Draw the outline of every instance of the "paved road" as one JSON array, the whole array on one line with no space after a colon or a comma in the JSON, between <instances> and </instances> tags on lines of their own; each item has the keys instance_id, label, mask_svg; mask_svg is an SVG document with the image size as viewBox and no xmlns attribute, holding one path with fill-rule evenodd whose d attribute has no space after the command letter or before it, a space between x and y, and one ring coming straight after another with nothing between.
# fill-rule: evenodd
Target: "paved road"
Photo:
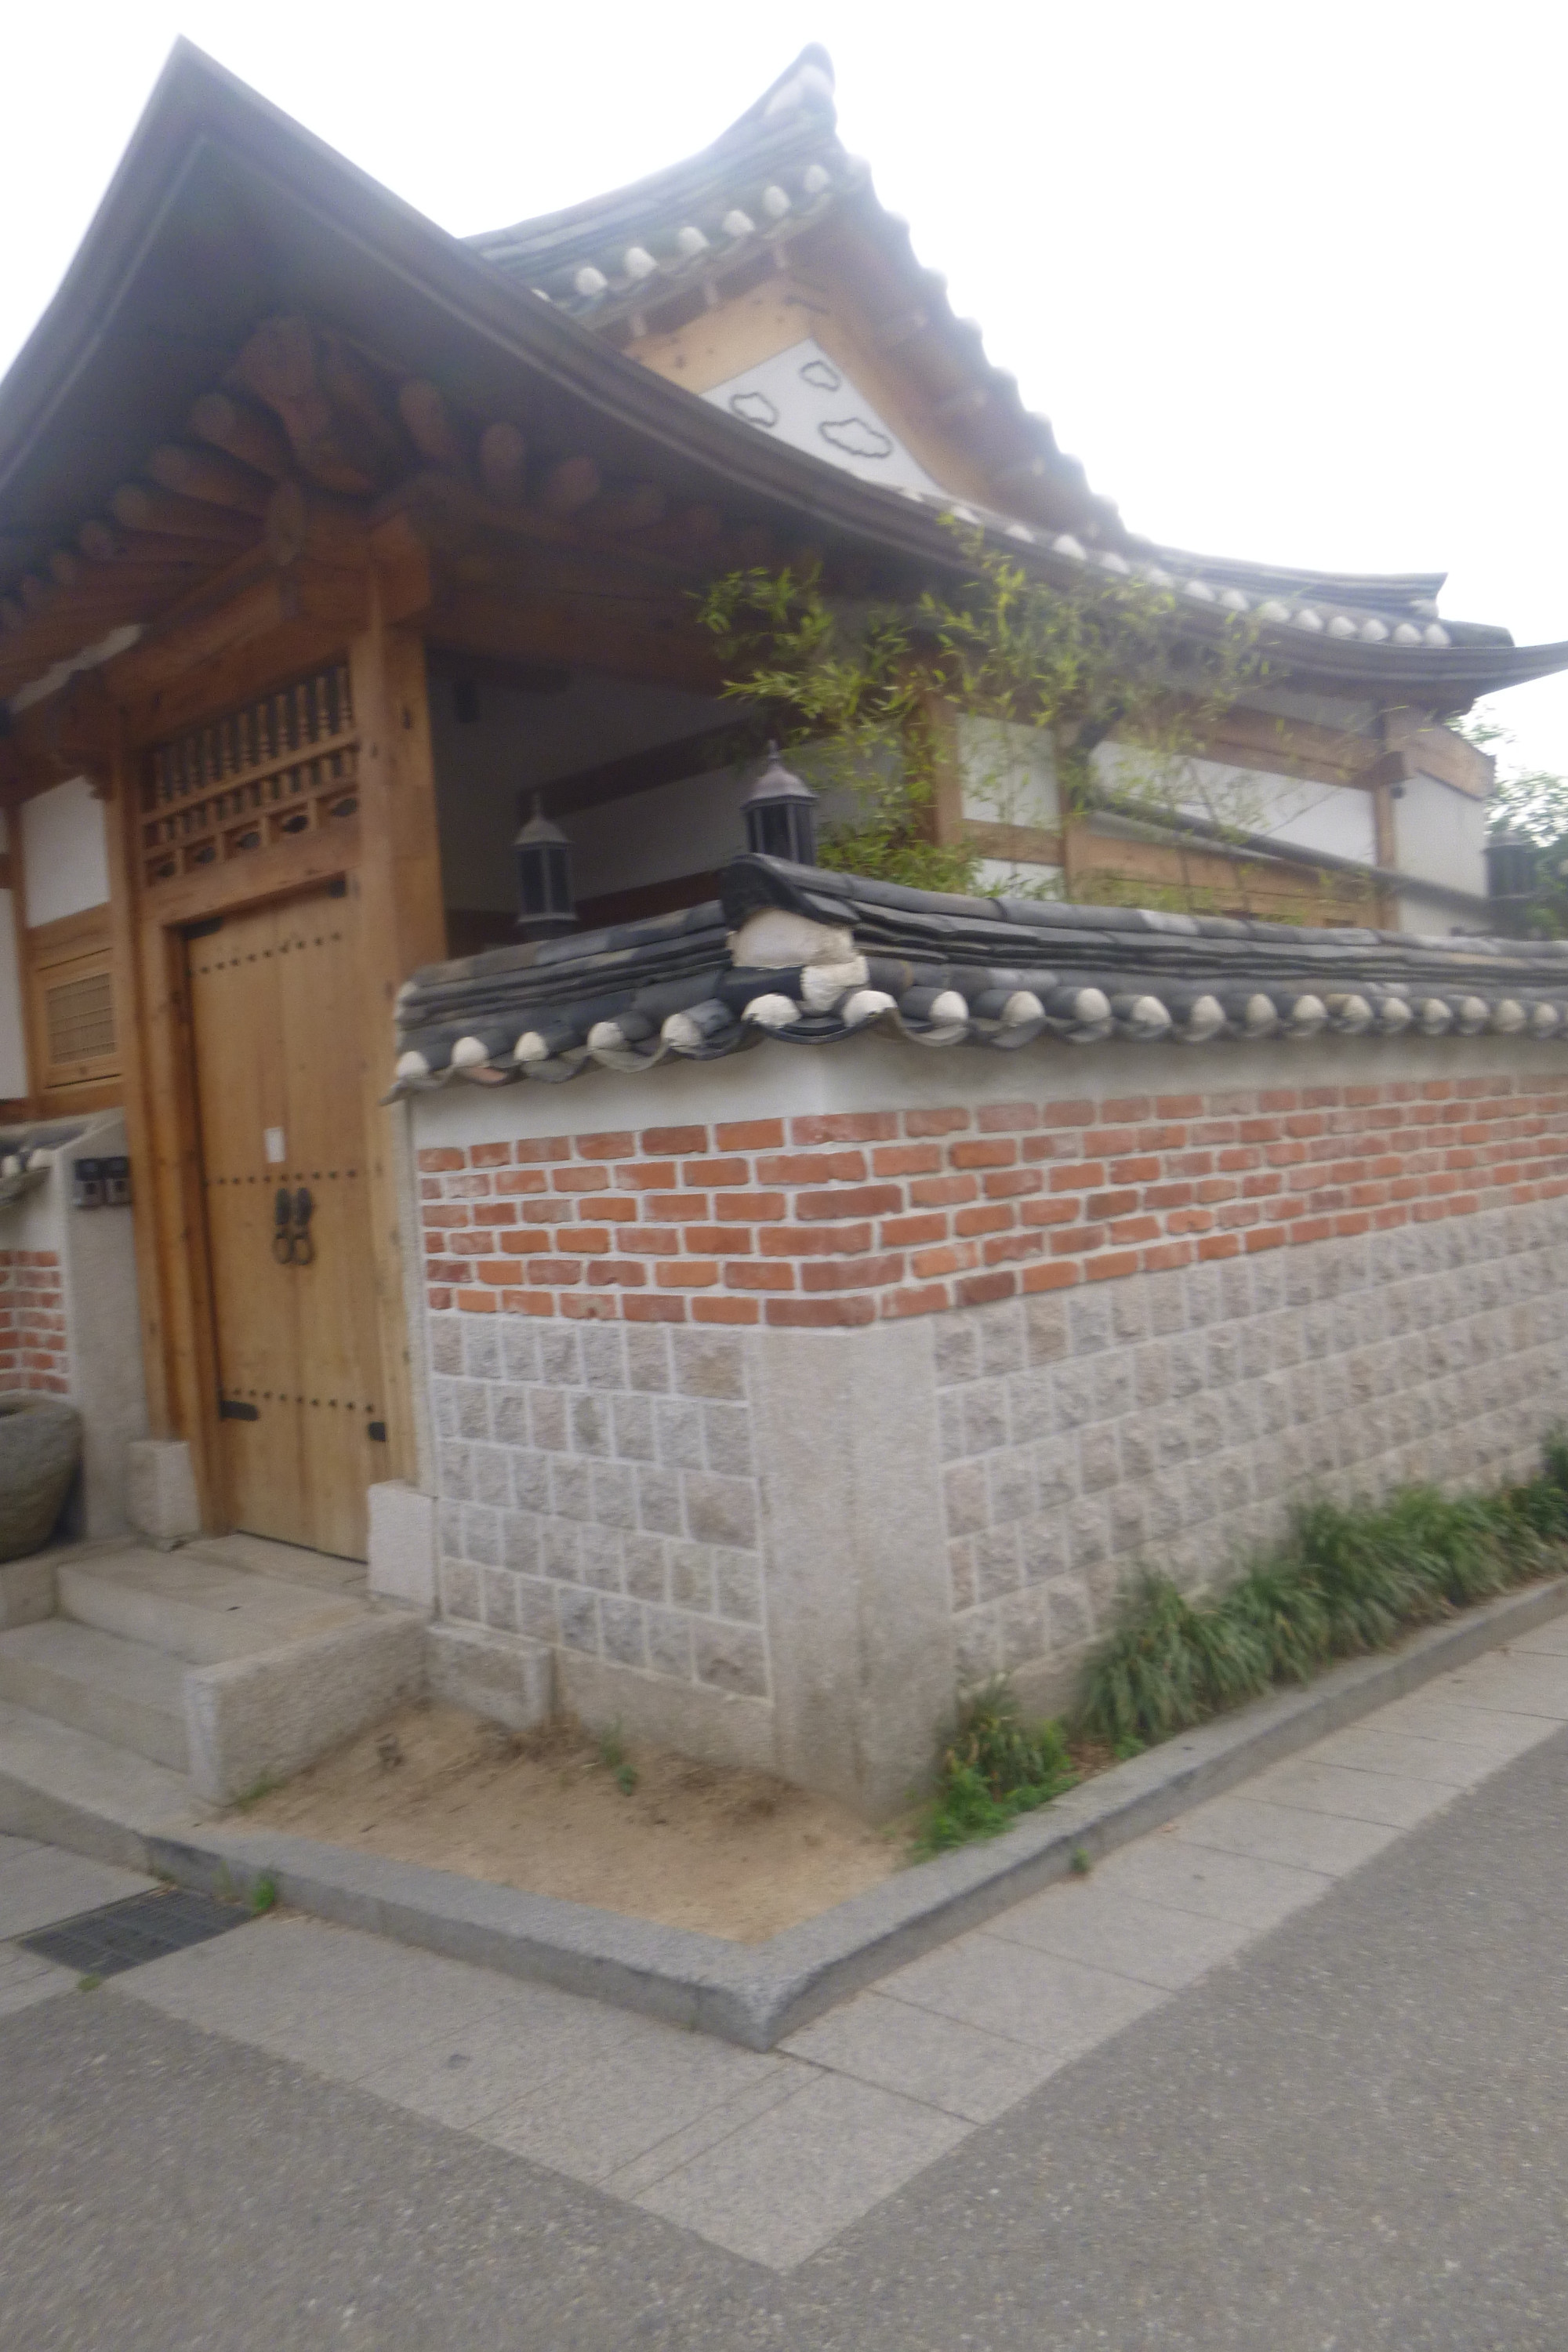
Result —
<instances>
[{"instance_id":1,"label":"paved road","mask_svg":"<svg viewBox=\"0 0 1568 2352\"><path fill-rule=\"evenodd\" d=\"M303 1921L267 1921L86 1993L1 1959L0 2080L0 2340L9 2352L279 2352L329 2345L384 2352L1054 2352L1103 2346L1123 2352L1554 2352L1568 2345L1568 1638L1555 1660L1489 1661L1384 1715L1100 1867L1087 1887L1056 1888L807 2031L790 2057L759 2060L579 2003L523 1988ZM498 2126L464 2081L523 2046L552 2049L562 2096L534 2084ZM0 1934L58 1868L79 1908L91 1866L18 1850L0 1858ZM1113 1930L1128 2000L1115 2014L1094 1990L1100 1932ZM837 2234L797 2219L845 2167ZM1071 2027L1084 2053L1039 2081L1046 2042ZM1010 2105L994 2079L997 2043L1017 2053ZM776 2241L758 2222L754 2174L779 2211ZM416 2008L426 2018L421 2062L399 2053ZM1275 1861L1289 1812L1304 1844Z\"/></svg>"}]
</instances>

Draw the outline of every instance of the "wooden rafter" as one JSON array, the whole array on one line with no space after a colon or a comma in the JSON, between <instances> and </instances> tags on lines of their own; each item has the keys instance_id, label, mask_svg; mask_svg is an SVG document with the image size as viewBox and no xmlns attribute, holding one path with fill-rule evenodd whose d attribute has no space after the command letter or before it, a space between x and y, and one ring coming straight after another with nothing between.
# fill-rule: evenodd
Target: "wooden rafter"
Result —
<instances>
[{"instance_id":1,"label":"wooden rafter","mask_svg":"<svg viewBox=\"0 0 1568 2352\"><path fill-rule=\"evenodd\" d=\"M634 633L638 674L708 677L700 650L649 663L650 651L689 632L686 591L716 570L786 556L761 523L676 496L658 480L609 478L590 451L537 452L517 419L468 415L428 377L399 377L334 331L290 315L265 320L246 341L224 383L195 401L182 435L150 449L140 477L120 484L104 512L85 518L0 599L0 697L128 623L181 636L187 620L241 589L250 594L249 563L317 583L301 600L321 599L329 575L366 570L367 541L398 517L443 572L448 614L463 596L576 599L584 614L563 628L571 638L600 604L617 630ZM411 612L430 601L435 586L413 582ZM495 641L494 615L488 614L479 653ZM146 666L167 676L162 652Z\"/></svg>"}]
</instances>

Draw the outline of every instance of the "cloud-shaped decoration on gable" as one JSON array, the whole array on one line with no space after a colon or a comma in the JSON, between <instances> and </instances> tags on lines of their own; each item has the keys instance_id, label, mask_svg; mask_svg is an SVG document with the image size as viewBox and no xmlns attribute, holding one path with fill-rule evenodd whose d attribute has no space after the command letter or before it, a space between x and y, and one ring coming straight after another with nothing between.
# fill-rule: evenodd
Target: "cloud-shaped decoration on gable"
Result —
<instances>
[{"instance_id":1,"label":"cloud-shaped decoration on gable","mask_svg":"<svg viewBox=\"0 0 1568 2352\"><path fill-rule=\"evenodd\" d=\"M858 415L838 420L823 421L816 428L823 438L847 454L864 459L886 459L893 454L894 443L889 435Z\"/></svg>"},{"instance_id":2,"label":"cloud-shaped decoration on gable","mask_svg":"<svg viewBox=\"0 0 1568 2352\"><path fill-rule=\"evenodd\" d=\"M826 360L816 359L801 366L798 372L802 382L826 393L833 393L841 387L842 377Z\"/></svg>"},{"instance_id":3,"label":"cloud-shaped decoration on gable","mask_svg":"<svg viewBox=\"0 0 1568 2352\"><path fill-rule=\"evenodd\" d=\"M766 394L757 390L731 394L729 404L731 410L744 420L761 427L771 429L779 423L780 411Z\"/></svg>"}]
</instances>

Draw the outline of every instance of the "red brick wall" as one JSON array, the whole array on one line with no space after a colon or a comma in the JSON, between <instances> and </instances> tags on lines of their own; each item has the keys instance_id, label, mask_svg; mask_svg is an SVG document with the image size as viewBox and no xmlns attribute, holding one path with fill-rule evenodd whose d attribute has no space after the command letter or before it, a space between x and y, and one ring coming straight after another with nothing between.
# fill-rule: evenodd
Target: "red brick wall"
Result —
<instances>
[{"instance_id":1,"label":"red brick wall","mask_svg":"<svg viewBox=\"0 0 1568 2352\"><path fill-rule=\"evenodd\" d=\"M431 1307L630 1320L794 1326L856 1325L1491 1208L1568 1193L1568 1076L1533 1076L998 1104L673 1127L432 1148L419 1153Z\"/></svg>"},{"instance_id":2,"label":"red brick wall","mask_svg":"<svg viewBox=\"0 0 1568 2352\"><path fill-rule=\"evenodd\" d=\"M0 1251L0 1388L67 1394L69 1387L63 1290L59 1257L54 1251Z\"/></svg>"}]
</instances>

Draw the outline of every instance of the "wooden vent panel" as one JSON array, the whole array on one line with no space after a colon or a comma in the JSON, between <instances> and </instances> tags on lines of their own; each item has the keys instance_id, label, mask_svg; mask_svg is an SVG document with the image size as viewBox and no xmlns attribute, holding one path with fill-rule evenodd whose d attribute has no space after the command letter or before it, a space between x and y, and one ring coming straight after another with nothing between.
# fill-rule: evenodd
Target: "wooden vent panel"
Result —
<instances>
[{"instance_id":1,"label":"wooden vent panel","mask_svg":"<svg viewBox=\"0 0 1568 2352\"><path fill-rule=\"evenodd\" d=\"M47 1055L50 1066L101 1062L115 1056L116 1044L110 975L106 968L81 978L45 986L43 993Z\"/></svg>"},{"instance_id":2,"label":"wooden vent panel","mask_svg":"<svg viewBox=\"0 0 1568 2352\"><path fill-rule=\"evenodd\" d=\"M99 909L33 930L29 935L31 1029L37 1065L45 1093L95 1084L120 1075L120 1060L107 926Z\"/></svg>"},{"instance_id":3,"label":"wooden vent panel","mask_svg":"<svg viewBox=\"0 0 1568 2352\"><path fill-rule=\"evenodd\" d=\"M357 815L357 740L347 666L336 665L304 677L216 720L154 748L142 790L142 880L149 888L348 821Z\"/></svg>"}]
</instances>

